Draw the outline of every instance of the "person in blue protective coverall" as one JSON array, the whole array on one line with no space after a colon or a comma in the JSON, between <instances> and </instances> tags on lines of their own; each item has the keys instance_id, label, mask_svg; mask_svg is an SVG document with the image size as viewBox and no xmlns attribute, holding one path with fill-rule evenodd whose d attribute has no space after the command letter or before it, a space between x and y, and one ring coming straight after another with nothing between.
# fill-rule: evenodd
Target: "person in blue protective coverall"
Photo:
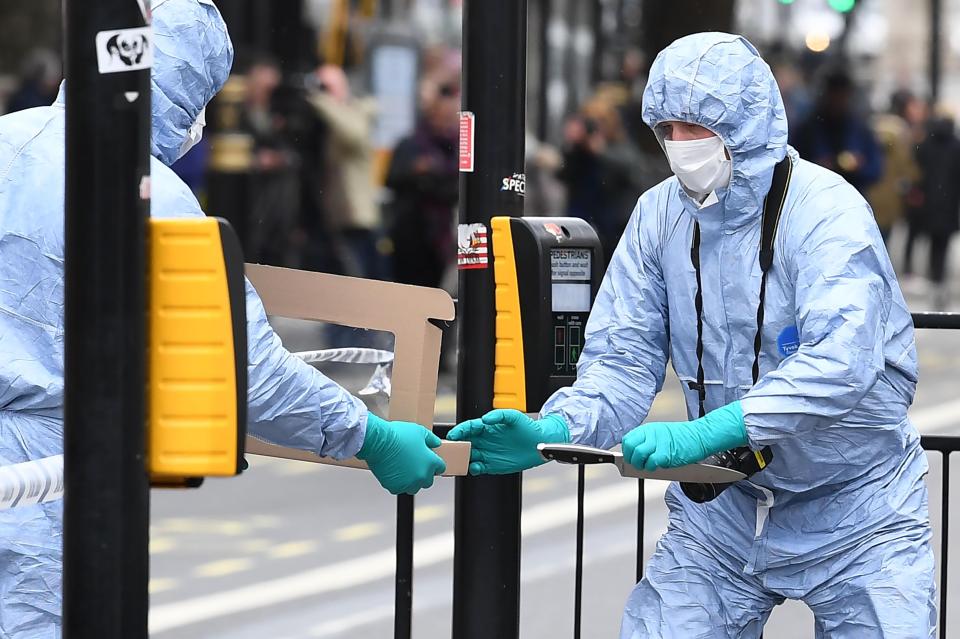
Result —
<instances>
[{"instance_id":1,"label":"person in blue protective coverall","mask_svg":"<svg viewBox=\"0 0 960 639\"><path fill-rule=\"evenodd\" d=\"M536 421L516 411L496 411L456 427L449 438L473 441L471 473L511 473L542 463L533 447L540 442L573 442L608 448L622 441L626 460L645 469L681 466L734 446L771 447L775 458L765 469L703 504L689 501L676 483L668 488L669 526L626 605L620 638L758 638L773 607L788 598L804 600L814 612L817 637L908 639L935 636L934 564L924 476L928 465L916 430L907 417L918 376L912 323L877 226L864 199L836 174L803 160L787 144L787 123L781 96L767 64L742 36L705 32L677 40L655 59L643 99L643 120L658 133L676 175L642 194L608 269L591 314L575 384L552 395ZM691 261L695 222L699 224L706 417L686 422L641 424L663 384L668 358L681 380L689 417L699 415L699 392L688 385L698 379L696 273ZM793 168L774 245L774 263L767 276L758 384L752 374L761 271L758 261L763 203L776 165L786 156Z\"/></svg>"},{"instance_id":2,"label":"person in blue protective coverall","mask_svg":"<svg viewBox=\"0 0 960 639\"><path fill-rule=\"evenodd\" d=\"M23 111L0 118L0 466L63 453L64 149L64 91L62 87L55 105ZM444 470L443 460L432 451L441 441L419 425L385 421L367 412L362 402L286 351L269 325L261 301L248 282L246 291L249 355L249 432L266 441L339 458L357 456L365 459L380 482L393 493L418 491ZM160 217L203 216L196 198L169 167L198 137L202 109L223 85L231 68L233 49L223 20L210 0L154 0L153 5L154 57L152 80L151 214ZM60 636L62 515L61 501L0 511L0 639L51 639Z\"/></svg>"}]
</instances>

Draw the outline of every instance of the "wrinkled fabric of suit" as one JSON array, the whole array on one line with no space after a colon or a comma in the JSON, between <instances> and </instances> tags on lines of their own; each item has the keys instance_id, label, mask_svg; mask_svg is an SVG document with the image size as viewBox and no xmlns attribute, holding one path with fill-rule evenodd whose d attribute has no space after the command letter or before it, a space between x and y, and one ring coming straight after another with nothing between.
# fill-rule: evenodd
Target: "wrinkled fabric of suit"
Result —
<instances>
[{"instance_id":1,"label":"wrinkled fabric of suit","mask_svg":"<svg viewBox=\"0 0 960 639\"><path fill-rule=\"evenodd\" d=\"M663 382L668 358L682 383L689 417L698 415L698 393L687 385L697 379L696 279L690 253L695 219L701 227L704 365L707 411L740 399L751 448L772 447L775 459L764 471L736 484L708 504L691 503L675 483L668 490L669 526L626 606L620 639L758 638L773 606L788 598L803 599L815 613L817 637L911 639L935 636L934 562L924 477L928 467L918 433L907 417L918 377L912 321L869 207L855 189L833 173L799 158L787 144L787 123L781 96L769 67L742 36L706 32L679 39L656 57L644 95L643 119L651 127L668 120L700 124L722 137L733 162L732 182L716 192L717 202L701 208L672 177L642 195L616 251L591 314L576 384L553 395L541 412L565 417L575 442L610 448L643 420ZM768 275L758 384L751 384L761 271L758 260L763 202L776 164L786 156L794 167L775 241L775 261Z\"/></svg>"},{"instance_id":2,"label":"wrinkled fabric of suit","mask_svg":"<svg viewBox=\"0 0 960 639\"><path fill-rule=\"evenodd\" d=\"M0 118L0 466L63 453L64 153L64 87L54 105L18 112ZM152 81L151 214L162 218L204 215L194 195L169 167L177 158L190 125L227 79L234 54L225 23L210 0L161 0L153 2L154 62ZM248 282L246 291L249 355L249 431L263 440L335 457L351 457L362 445L367 413L361 402L285 350L269 325L260 299ZM0 639L54 639L60 636L61 602L62 502L0 510Z\"/></svg>"}]
</instances>

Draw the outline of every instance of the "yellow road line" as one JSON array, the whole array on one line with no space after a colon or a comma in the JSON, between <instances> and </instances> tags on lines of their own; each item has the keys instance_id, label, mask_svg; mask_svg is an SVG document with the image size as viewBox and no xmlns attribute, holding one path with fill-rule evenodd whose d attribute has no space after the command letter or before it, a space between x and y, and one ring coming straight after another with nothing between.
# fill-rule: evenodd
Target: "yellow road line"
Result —
<instances>
[{"instance_id":1,"label":"yellow road line","mask_svg":"<svg viewBox=\"0 0 960 639\"><path fill-rule=\"evenodd\" d=\"M255 538L242 541L238 545L238 550L245 554L255 554L267 550L272 547L273 544L270 540L261 538Z\"/></svg>"},{"instance_id":2,"label":"yellow road line","mask_svg":"<svg viewBox=\"0 0 960 639\"><path fill-rule=\"evenodd\" d=\"M249 521L229 520L218 520L199 518L167 518L157 522L153 529L157 532L167 534L217 534L229 536L238 536L249 532L251 527Z\"/></svg>"},{"instance_id":3,"label":"yellow road line","mask_svg":"<svg viewBox=\"0 0 960 639\"><path fill-rule=\"evenodd\" d=\"M150 594L156 594L174 589L178 584L177 580L169 578L150 578L148 586L148 590Z\"/></svg>"},{"instance_id":4,"label":"yellow road line","mask_svg":"<svg viewBox=\"0 0 960 639\"><path fill-rule=\"evenodd\" d=\"M558 482L555 478L547 477L536 477L523 480L523 489L524 493L532 494L544 492L549 490L556 486Z\"/></svg>"},{"instance_id":5,"label":"yellow road line","mask_svg":"<svg viewBox=\"0 0 960 639\"><path fill-rule=\"evenodd\" d=\"M447 513L447 509L441 506L429 505L415 508L414 515L414 519L417 524L442 518Z\"/></svg>"},{"instance_id":6,"label":"yellow road line","mask_svg":"<svg viewBox=\"0 0 960 639\"><path fill-rule=\"evenodd\" d=\"M194 569L193 574L198 577L219 577L234 574L248 570L253 567L253 560L246 558L235 558L215 561L200 565Z\"/></svg>"},{"instance_id":7,"label":"yellow road line","mask_svg":"<svg viewBox=\"0 0 960 639\"><path fill-rule=\"evenodd\" d=\"M151 538L149 542L149 554L154 555L164 553L174 549L178 544L172 539L164 537L157 537L155 538Z\"/></svg>"},{"instance_id":8,"label":"yellow road line","mask_svg":"<svg viewBox=\"0 0 960 639\"><path fill-rule=\"evenodd\" d=\"M374 522L365 522L341 528L334 531L333 536L336 541L341 542L355 541L375 536L381 533L384 527L382 524Z\"/></svg>"},{"instance_id":9,"label":"yellow road line","mask_svg":"<svg viewBox=\"0 0 960 639\"><path fill-rule=\"evenodd\" d=\"M453 394L438 395L435 402L435 412L439 414L445 414L443 415L454 414L456 411L456 396Z\"/></svg>"},{"instance_id":10,"label":"yellow road line","mask_svg":"<svg viewBox=\"0 0 960 639\"><path fill-rule=\"evenodd\" d=\"M310 554L316 550L318 546L317 542L310 540L303 540L280 544L275 546L268 551L268 556L274 559L278 559L291 558Z\"/></svg>"}]
</instances>

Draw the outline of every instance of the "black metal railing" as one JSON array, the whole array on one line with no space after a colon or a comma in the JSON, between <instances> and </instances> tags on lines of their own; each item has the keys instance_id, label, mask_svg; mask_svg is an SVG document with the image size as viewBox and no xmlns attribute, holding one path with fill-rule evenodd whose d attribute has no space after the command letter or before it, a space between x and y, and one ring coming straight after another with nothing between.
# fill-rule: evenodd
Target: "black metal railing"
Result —
<instances>
[{"instance_id":1,"label":"black metal railing","mask_svg":"<svg viewBox=\"0 0 960 639\"><path fill-rule=\"evenodd\" d=\"M939 451L942 455L941 492L941 522L939 612L939 619L940 637L947 638L948 597L947 595L948 587L949 520L950 516L950 454L960 450L960 436L941 436L930 435L921 437L922 446L927 451Z\"/></svg>"}]
</instances>

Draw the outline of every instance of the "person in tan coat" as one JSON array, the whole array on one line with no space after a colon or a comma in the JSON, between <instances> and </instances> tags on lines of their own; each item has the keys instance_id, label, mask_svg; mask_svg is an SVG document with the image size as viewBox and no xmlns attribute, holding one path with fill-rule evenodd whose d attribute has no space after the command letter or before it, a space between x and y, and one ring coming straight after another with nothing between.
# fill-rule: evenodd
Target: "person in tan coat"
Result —
<instances>
[{"instance_id":1,"label":"person in tan coat","mask_svg":"<svg viewBox=\"0 0 960 639\"><path fill-rule=\"evenodd\" d=\"M907 197L911 188L920 180L920 172L916 162L910 126L901 114L903 96L899 92L893 96L890 112L877 115L872 122L872 127L883 156L883 171L879 180L867 190L866 198L871 206L884 240L888 240L892 227L904 217Z\"/></svg>"}]
</instances>

